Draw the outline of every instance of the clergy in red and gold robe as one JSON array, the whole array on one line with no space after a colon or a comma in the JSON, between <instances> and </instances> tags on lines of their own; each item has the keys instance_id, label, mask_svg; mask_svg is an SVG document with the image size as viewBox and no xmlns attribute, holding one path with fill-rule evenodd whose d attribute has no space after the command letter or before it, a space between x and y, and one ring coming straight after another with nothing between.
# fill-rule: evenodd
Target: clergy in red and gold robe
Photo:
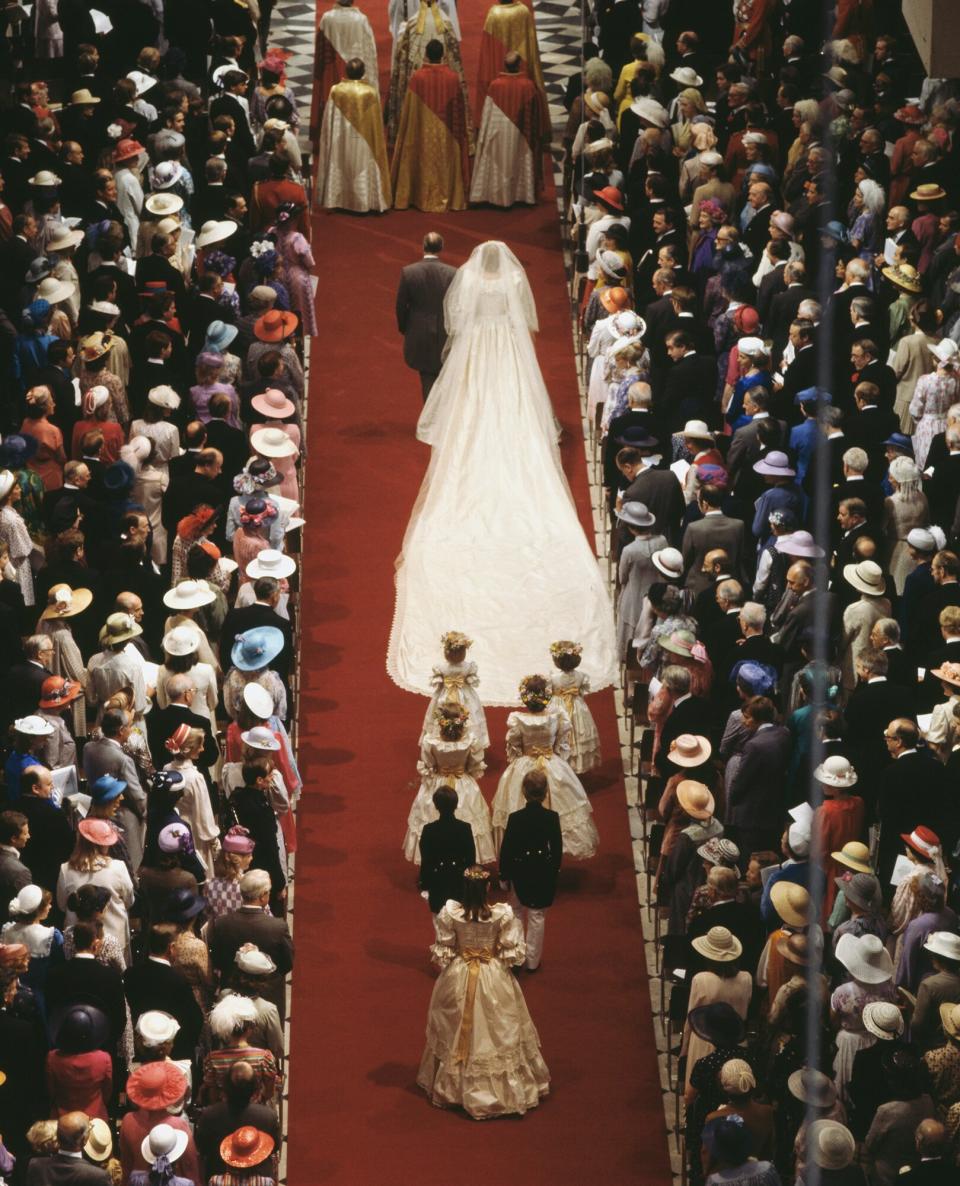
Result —
<instances>
[{"instance_id":1,"label":"clergy in red and gold robe","mask_svg":"<svg viewBox=\"0 0 960 1186\"><path fill-rule=\"evenodd\" d=\"M322 111L331 87L346 78L346 62L359 57L364 63L366 81L376 89L379 83L376 43L368 18L353 5L353 0L337 0L336 5L321 16L317 31L315 49L315 76L310 123L311 139L315 146L319 137Z\"/></svg>"},{"instance_id":2,"label":"clergy in red and gold robe","mask_svg":"<svg viewBox=\"0 0 960 1186\"><path fill-rule=\"evenodd\" d=\"M347 80L332 86L325 106L317 158L316 183L316 199L319 206L362 212L387 210L393 202L379 92L364 79L364 63L359 59L351 59L347 64Z\"/></svg>"},{"instance_id":3,"label":"clergy in red and gold robe","mask_svg":"<svg viewBox=\"0 0 960 1186\"><path fill-rule=\"evenodd\" d=\"M470 202L484 202L504 207L520 202L535 205L543 183L543 158L546 145L542 133L543 120L541 92L527 75L520 54L511 51L504 60L504 69L490 84L484 106L470 192Z\"/></svg>"},{"instance_id":4,"label":"clergy in red and gold robe","mask_svg":"<svg viewBox=\"0 0 960 1186\"><path fill-rule=\"evenodd\" d=\"M512 51L519 54L526 66L528 76L534 83L542 96L542 132L546 138L550 134L549 114L540 59L534 19L532 10L518 0L505 0L505 2L492 5L487 14L482 35L478 76L477 100L478 110L483 111L487 92L491 83L500 73L506 55Z\"/></svg>"},{"instance_id":5,"label":"clergy in red and gold robe","mask_svg":"<svg viewBox=\"0 0 960 1186\"><path fill-rule=\"evenodd\" d=\"M432 40L426 47L427 63L411 76L402 108L392 164L392 177L395 207L402 210L413 206L423 211L436 212L465 209L469 172L467 113L459 79L455 71L442 64L443 44Z\"/></svg>"}]
</instances>

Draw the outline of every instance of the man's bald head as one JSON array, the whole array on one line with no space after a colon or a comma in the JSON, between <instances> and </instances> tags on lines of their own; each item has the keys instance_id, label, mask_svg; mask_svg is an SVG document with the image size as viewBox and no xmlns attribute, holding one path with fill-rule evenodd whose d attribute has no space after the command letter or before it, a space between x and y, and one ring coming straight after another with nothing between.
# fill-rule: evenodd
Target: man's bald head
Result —
<instances>
[{"instance_id":1,"label":"man's bald head","mask_svg":"<svg viewBox=\"0 0 960 1186\"><path fill-rule=\"evenodd\" d=\"M918 1153L924 1157L937 1157L946 1153L948 1137L945 1125L938 1120L932 1119L922 1120L916 1129L915 1138Z\"/></svg>"},{"instance_id":2,"label":"man's bald head","mask_svg":"<svg viewBox=\"0 0 960 1186\"><path fill-rule=\"evenodd\" d=\"M171 703L179 703L190 693L195 691L195 685L193 680L188 674L177 673L167 681L166 691L168 699Z\"/></svg>"},{"instance_id":3,"label":"man's bald head","mask_svg":"<svg viewBox=\"0 0 960 1186\"><path fill-rule=\"evenodd\" d=\"M58 1143L62 1151L76 1152L81 1150L85 1142L90 1129L90 1118L86 1113L79 1111L65 1113L59 1118L57 1129Z\"/></svg>"}]
</instances>

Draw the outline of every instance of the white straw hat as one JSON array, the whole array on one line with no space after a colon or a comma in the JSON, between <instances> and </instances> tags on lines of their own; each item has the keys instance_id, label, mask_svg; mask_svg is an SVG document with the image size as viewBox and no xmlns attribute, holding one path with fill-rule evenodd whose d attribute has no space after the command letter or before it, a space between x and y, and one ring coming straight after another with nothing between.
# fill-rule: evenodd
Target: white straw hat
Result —
<instances>
[{"instance_id":1,"label":"white straw hat","mask_svg":"<svg viewBox=\"0 0 960 1186\"><path fill-rule=\"evenodd\" d=\"M214 591L206 581L187 579L179 582L176 586L165 593L163 599L165 605L169 608L177 610L188 610L202 607L210 604L216 600L216 595Z\"/></svg>"},{"instance_id":2,"label":"white straw hat","mask_svg":"<svg viewBox=\"0 0 960 1186\"><path fill-rule=\"evenodd\" d=\"M296 561L285 553L272 549L264 549L248 564L245 570L247 575L254 579L266 576L283 579L293 574L297 569Z\"/></svg>"},{"instance_id":3,"label":"white straw hat","mask_svg":"<svg viewBox=\"0 0 960 1186\"><path fill-rule=\"evenodd\" d=\"M299 451L290 437L282 428L262 428L251 435L250 442L254 450L262 456L281 458L296 455Z\"/></svg>"},{"instance_id":4,"label":"white straw hat","mask_svg":"<svg viewBox=\"0 0 960 1186\"><path fill-rule=\"evenodd\" d=\"M181 625L166 633L162 641L163 650L172 656L181 657L195 653L200 647L200 634L198 630L185 625Z\"/></svg>"}]
</instances>

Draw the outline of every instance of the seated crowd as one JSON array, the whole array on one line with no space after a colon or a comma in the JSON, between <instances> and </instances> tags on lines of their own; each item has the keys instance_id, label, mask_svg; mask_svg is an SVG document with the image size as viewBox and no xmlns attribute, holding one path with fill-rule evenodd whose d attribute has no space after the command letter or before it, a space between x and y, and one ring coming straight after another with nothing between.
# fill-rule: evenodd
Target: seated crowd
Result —
<instances>
[{"instance_id":1,"label":"seated crowd","mask_svg":"<svg viewBox=\"0 0 960 1186\"><path fill-rule=\"evenodd\" d=\"M0 1008L0 1182L272 1184L280 1169L286 979L294 957L287 913L287 857L295 848L295 809L302 785L294 753L296 638L305 338L315 331L306 197L296 136L298 99L284 77L285 53L267 47L270 5L213 2L198 6L111 6L110 16L61 4L60 21L22 22L23 10L3 10L9 103L0 113L0 429Z\"/></svg>"}]
</instances>

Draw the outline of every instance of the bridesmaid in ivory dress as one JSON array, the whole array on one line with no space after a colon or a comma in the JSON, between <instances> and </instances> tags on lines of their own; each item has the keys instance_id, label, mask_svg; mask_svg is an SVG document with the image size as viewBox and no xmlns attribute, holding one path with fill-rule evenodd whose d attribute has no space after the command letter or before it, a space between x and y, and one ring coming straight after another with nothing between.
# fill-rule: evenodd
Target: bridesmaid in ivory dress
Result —
<instances>
[{"instance_id":1,"label":"bridesmaid in ivory dress","mask_svg":"<svg viewBox=\"0 0 960 1186\"><path fill-rule=\"evenodd\" d=\"M535 1107L549 1091L549 1072L540 1053L540 1042L512 968L522 965L525 957L524 929L508 903L487 904L490 872L474 864L465 873L461 901L449 900L436 917L437 942L430 948L433 961L441 970L433 991L427 1021L426 1044L416 1081L437 1107L462 1107L474 1120L521 1113Z\"/></svg>"},{"instance_id":2,"label":"bridesmaid in ivory dress","mask_svg":"<svg viewBox=\"0 0 960 1186\"><path fill-rule=\"evenodd\" d=\"M549 707L565 710L572 724L570 766L579 775L599 765L601 759L599 734L591 712L584 698L591 690L588 676L576 670L581 662L582 646L574 641L562 640L551 644L551 654L559 673L552 677L553 696Z\"/></svg>"},{"instance_id":3,"label":"bridesmaid in ivory dress","mask_svg":"<svg viewBox=\"0 0 960 1186\"><path fill-rule=\"evenodd\" d=\"M444 662L433 667L429 682L434 690L426 711L420 739L421 745L434 726L436 710L443 704L454 703L464 706L475 741L483 752L489 745L489 736L484 712L477 689L480 683L475 662L465 660L467 651L473 644L472 640L459 631L448 631L440 637L444 655Z\"/></svg>"},{"instance_id":4,"label":"bridesmaid in ivory dress","mask_svg":"<svg viewBox=\"0 0 960 1186\"><path fill-rule=\"evenodd\" d=\"M569 763L572 725L565 709L551 706L552 690L550 682L542 675L529 675L520 682L519 693L525 710L510 712L507 721L506 747L509 763L501 778L492 806L494 836L498 850L510 812L521 809L526 803L522 788L524 777L534 769L541 769L548 779L548 792L545 805L560 814L564 853L576 859L585 859L595 855L598 845L598 834L592 818L592 809L584 789Z\"/></svg>"}]
</instances>

